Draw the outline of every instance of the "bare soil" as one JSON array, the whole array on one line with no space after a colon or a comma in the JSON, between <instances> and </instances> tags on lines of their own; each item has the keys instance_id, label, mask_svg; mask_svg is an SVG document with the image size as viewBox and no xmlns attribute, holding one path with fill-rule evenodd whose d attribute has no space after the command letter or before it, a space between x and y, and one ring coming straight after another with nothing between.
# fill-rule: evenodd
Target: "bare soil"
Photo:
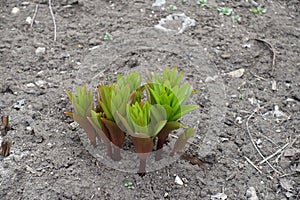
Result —
<instances>
[{"instance_id":1,"label":"bare soil","mask_svg":"<svg viewBox=\"0 0 300 200\"><path fill-rule=\"evenodd\" d=\"M9 157L0 157L0 199L223 199L215 196L221 193L229 199L256 199L248 193L253 186L258 199L300 199L300 141L299 137L300 111L300 2L296 0L259 1L268 11L264 14L253 14L250 10L254 5L248 1L220 1L208 0L208 6L202 7L192 0L184 4L180 1L169 0L161 7L152 7L153 1L108 1L68 0L54 1L52 6L57 26L57 40L53 42L54 28L47 0L25 2L14 0L7 1L3 0L0 3L0 115L9 115L12 128L7 135L14 141ZM108 82L114 79L117 73L125 73L136 70L141 72L162 70L165 66L177 66L186 73L186 79L200 92L190 100L200 105L199 112L193 113L186 119L189 124L197 128L197 133L185 150L189 154L202 160L208 169L201 168L184 159L180 159L160 169L152 171L141 177L134 173L123 172L107 165L85 146L80 128L70 129L71 120L62 113L72 109L65 93L65 89L73 90L78 83L89 81L92 75L96 75L94 82ZM184 13L195 21L195 26L187 28L182 34L168 33L153 29L160 19L175 13ZM218 8L223 6L234 8L233 15L241 16L241 22L234 22L231 16L219 15ZM33 17L37 4L38 6L35 22L32 27L26 21L27 17ZM244 73L238 77L233 77L227 73L244 68ZM181 186L174 182L177 174L185 183ZM105 32L112 34L113 39L109 41L103 39ZM46 47L45 53L36 54L37 47ZM123 185L131 181L135 189L129 189ZM174 12L168 9L168 5L176 5L178 9ZM21 9L15 14L10 13L14 7ZM272 154L267 162L259 163ZM172 23L169 27L178 27Z\"/></svg>"}]
</instances>

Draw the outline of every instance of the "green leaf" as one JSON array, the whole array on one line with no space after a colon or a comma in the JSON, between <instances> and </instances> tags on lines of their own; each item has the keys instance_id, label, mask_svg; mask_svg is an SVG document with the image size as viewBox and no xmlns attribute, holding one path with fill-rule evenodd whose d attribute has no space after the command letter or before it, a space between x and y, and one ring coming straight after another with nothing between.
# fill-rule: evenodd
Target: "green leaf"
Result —
<instances>
[{"instance_id":1,"label":"green leaf","mask_svg":"<svg viewBox=\"0 0 300 200\"><path fill-rule=\"evenodd\" d=\"M163 129L167 122L167 120L165 120L157 122L154 128L152 133L149 134L150 137L154 137Z\"/></svg>"},{"instance_id":2,"label":"green leaf","mask_svg":"<svg viewBox=\"0 0 300 200\"><path fill-rule=\"evenodd\" d=\"M181 106L181 112L178 113L171 118L173 122L174 121L175 121L179 119L179 118L192 111L199 108L199 106L197 105L185 105Z\"/></svg>"},{"instance_id":3,"label":"green leaf","mask_svg":"<svg viewBox=\"0 0 300 200\"><path fill-rule=\"evenodd\" d=\"M120 120L120 123L117 124L121 127L123 127L130 133L128 134L133 134L134 132L134 130L133 130L129 120L127 120L121 115L119 114L121 113L116 112L116 114Z\"/></svg>"}]
</instances>

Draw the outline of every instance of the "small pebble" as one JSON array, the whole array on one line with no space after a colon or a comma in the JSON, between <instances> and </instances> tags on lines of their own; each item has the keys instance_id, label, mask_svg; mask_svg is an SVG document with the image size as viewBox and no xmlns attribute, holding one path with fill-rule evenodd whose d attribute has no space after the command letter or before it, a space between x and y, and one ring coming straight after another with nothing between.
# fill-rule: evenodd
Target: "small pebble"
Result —
<instances>
[{"instance_id":1,"label":"small pebble","mask_svg":"<svg viewBox=\"0 0 300 200\"><path fill-rule=\"evenodd\" d=\"M179 176L176 176L175 179L175 183L179 185L183 185L183 182Z\"/></svg>"},{"instance_id":2,"label":"small pebble","mask_svg":"<svg viewBox=\"0 0 300 200\"><path fill-rule=\"evenodd\" d=\"M238 78L242 77L245 71L245 69L241 68L242 69L235 70L231 72L230 72L226 74L234 78Z\"/></svg>"},{"instance_id":3,"label":"small pebble","mask_svg":"<svg viewBox=\"0 0 300 200\"><path fill-rule=\"evenodd\" d=\"M228 59L232 56L229 54L222 54L221 57L223 59Z\"/></svg>"},{"instance_id":4,"label":"small pebble","mask_svg":"<svg viewBox=\"0 0 300 200\"><path fill-rule=\"evenodd\" d=\"M164 0L156 0L152 5L152 7L159 7L165 4L167 2Z\"/></svg>"},{"instance_id":5,"label":"small pebble","mask_svg":"<svg viewBox=\"0 0 300 200\"><path fill-rule=\"evenodd\" d=\"M41 88L44 88L47 82L42 80L39 80L35 82L36 85Z\"/></svg>"},{"instance_id":6,"label":"small pebble","mask_svg":"<svg viewBox=\"0 0 300 200\"><path fill-rule=\"evenodd\" d=\"M215 195L211 195L211 200L226 200L227 199L227 195L223 193L218 193Z\"/></svg>"},{"instance_id":7,"label":"small pebble","mask_svg":"<svg viewBox=\"0 0 300 200\"><path fill-rule=\"evenodd\" d=\"M46 50L46 48L44 47L38 47L35 52L37 56L38 55L42 55L45 54Z\"/></svg>"},{"instance_id":8,"label":"small pebble","mask_svg":"<svg viewBox=\"0 0 300 200\"><path fill-rule=\"evenodd\" d=\"M213 82L219 77L216 75L214 76L213 77L209 76L205 79L205 83Z\"/></svg>"},{"instance_id":9,"label":"small pebble","mask_svg":"<svg viewBox=\"0 0 300 200\"><path fill-rule=\"evenodd\" d=\"M33 83L28 83L26 86L30 88L33 87L35 87L35 84Z\"/></svg>"},{"instance_id":10,"label":"small pebble","mask_svg":"<svg viewBox=\"0 0 300 200\"><path fill-rule=\"evenodd\" d=\"M20 4L23 6L27 6L31 3L29 2L25 2L27 1L23 2Z\"/></svg>"},{"instance_id":11,"label":"small pebble","mask_svg":"<svg viewBox=\"0 0 300 200\"><path fill-rule=\"evenodd\" d=\"M253 187L248 187L250 188L246 191L246 195L248 198L248 200L258 200L258 199L255 188Z\"/></svg>"},{"instance_id":12,"label":"small pebble","mask_svg":"<svg viewBox=\"0 0 300 200\"><path fill-rule=\"evenodd\" d=\"M26 21L27 24L31 24L32 23L32 19L29 15L29 17L27 17L25 21Z\"/></svg>"},{"instance_id":13,"label":"small pebble","mask_svg":"<svg viewBox=\"0 0 300 200\"><path fill-rule=\"evenodd\" d=\"M20 9L16 7L14 7L11 12L12 14L16 14L19 13Z\"/></svg>"},{"instance_id":14,"label":"small pebble","mask_svg":"<svg viewBox=\"0 0 300 200\"><path fill-rule=\"evenodd\" d=\"M31 132L32 132L33 128L32 130L32 127L28 126L26 127L26 131Z\"/></svg>"},{"instance_id":15,"label":"small pebble","mask_svg":"<svg viewBox=\"0 0 300 200\"><path fill-rule=\"evenodd\" d=\"M241 117L237 117L236 120L238 123L238 124L242 124L243 122Z\"/></svg>"},{"instance_id":16,"label":"small pebble","mask_svg":"<svg viewBox=\"0 0 300 200\"><path fill-rule=\"evenodd\" d=\"M277 84L275 80L272 81L272 86L271 87L273 91L277 90Z\"/></svg>"}]
</instances>

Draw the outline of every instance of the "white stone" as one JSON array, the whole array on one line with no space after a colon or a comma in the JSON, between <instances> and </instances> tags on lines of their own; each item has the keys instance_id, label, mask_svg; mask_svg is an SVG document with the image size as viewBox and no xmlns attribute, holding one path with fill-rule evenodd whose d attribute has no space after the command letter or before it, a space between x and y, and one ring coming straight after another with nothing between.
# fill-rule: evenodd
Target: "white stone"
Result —
<instances>
[{"instance_id":1,"label":"white stone","mask_svg":"<svg viewBox=\"0 0 300 200\"><path fill-rule=\"evenodd\" d=\"M238 78L242 77L245 71L245 69L241 68L242 69L235 70L231 72L230 72L226 74L234 78Z\"/></svg>"},{"instance_id":2,"label":"white stone","mask_svg":"<svg viewBox=\"0 0 300 200\"><path fill-rule=\"evenodd\" d=\"M39 80L34 83L39 87L44 87L47 82L42 80Z\"/></svg>"},{"instance_id":3,"label":"white stone","mask_svg":"<svg viewBox=\"0 0 300 200\"><path fill-rule=\"evenodd\" d=\"M227 195L223 193L217 193L216 195L212 195L211 198L211 200L226 200L227 199Z\"/></svg>"},{"instance_id":4,"label":"white stone","mask_svg":"<svg viewBox=\"0 0 300 200\"><path fill-rule=\"evenodd\" d=\"M35 84L33 83L29 83L25 86L30 88L32 87L35 87Z\"/></svg>"},{"instance_id":5,"label":"white stone","mask_svg":"<svg viewBox=\"0 0 300 200\"><path fill-rule=\"evenodd\" d=\"M246 191L246 195L248 198L248 200L258 200L258 199L255 188L253 187L248 187L250 188Z\"/></svg>"},{"instance_id":6,"label":"white stone","mask_svg":"<svg viewBox=\"0 0 300 200\"><path fill-rule=\"evenodd\" d=\"M277 84L275 80L272 81L272 86L271 87L273 91L277 90Z\"/></svg>"},{"instance_id":7,"label":"white stone","mask_svg":"<svg viewBox=\"0 0 300 200\"><path fill-rule=\"evenodd\" d=\"M31 24L32 23L32 19L29 15L29 17L27 17L25 21L26 21L27 24Z\"/></svg>"},{"instance_id":8,"label":"white stone","mask_svg":"<svg viewBox=\"0 0 300 200\"><path fill-rule=\"evenodd\" d=\"M213 82L219 77L216 75L214 76L213 77L209 76L205 79L205 83Z\"/></svg>"},{"instance_id":9,"label":"white stone","mask_svg":"<svg viewBox=\"0 0 300 200\"><path fill-rule=\"evenodd\" d=\"M35 52L37 56L38 55L42 55L45 54L46 50L46 48L44 47L38 47Z\"/></svg>"},{"instance_id":10,"label":"white stone","mask_svg":"<svg viewBox=\"0 0 300 200\"><path fill-rule=\"evenodd\" d=\"M11 12L12 14L16 14L21 10L19 8L15 7L14 7Z\"/></svg>"},{"instance_id":11,"label":"white stone","mask_svg":"<svg viewBox=\"0 0 300 200\"><path fill-rule=\"evenodd\" d=\"M180 177L178 176L176 176L175 179L175 183L179 185L183 185L184 184Z\"/></svg>"},{"instance_id":12,"label":"white stone","mask_svg":"<svg viewBox=\"0 0 300 200\"><path fill-rule=\"evenodd\" d=\"M28 132L32 132L33 129L31 128L33 127L27 126L26 129Z\"/></svg>"},{"instance_id":13,"label":"white stone","mask_svg":"<svg viewBox=\"0 0 300 200\"><path fill-rule=\"evenodd\" d=\"M152 5L152 7L159 7L165 4L167 2L164 0L156 0Z\"/></svg>"}]
</instances>

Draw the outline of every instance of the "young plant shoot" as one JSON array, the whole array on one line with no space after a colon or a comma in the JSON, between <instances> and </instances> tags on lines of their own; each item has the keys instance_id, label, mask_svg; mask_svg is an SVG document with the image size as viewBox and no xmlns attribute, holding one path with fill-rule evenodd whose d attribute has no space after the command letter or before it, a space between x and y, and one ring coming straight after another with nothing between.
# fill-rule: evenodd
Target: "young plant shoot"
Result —
<instances>
[{"instance_id":1,"label":"young plant shoot","mask_svg":"<svg viewBox=\"0 0 300 200\"><path fill-rule=\"evenodd\" d=\"M172 150L171 155L177 152L182 151L188 139L194 134L195 130L187 127L179 121L182 116L198 108L198 105L188 105L187 101L193 92L192 86L187 82L182 84L183 80L183 72L178 72L177 68L170 69L166 68L162 74L149 75L148 82L145 86L141 86L141 79L138 72L131 73L126 76L119 75L116 83L108 84L99 84L96 93L97 104L94 108L94 96L93 92L87 89L85 85L77 88L77 95L67 91L67 94L74 108L74 112L65 112L65 114L71 117L83 127L92 145L96 145L96 138L104 142L106 146L108 156L117 161L121 159L120 151L127 132L140 159L139 174L144 175L146 171L146 161L148 156L152 151L155 145L155 138L157 137L155 160L160 160L163 146L171 131L181 128L187 129L184 133L178 137ZM146 90L146 97L142 94Z\"/></svg>"},{"instance_id":2,"label":"young plant shoot","mask_svg":"<svg viewBox=\"0 0 300 200\"><path fill-rule=\"evenodd\" d=\"M66 92L68 96L70 101L71 101L75 111L73 112L65 112L66 115L74 119L84 130L92 145L95 146L96 144L96 139L97 135L94 128L93 127L90 123L88 119L91 115L91 110L93 109L94 105L94 96L92 91L87 89L85 85L77 87L77 95L74 94L67 90Z\"/></svg>"},{"instance_id":3,"label":"young plant shoot","mask_svg":"<svg viewBox=\"0 0 300 200\"><path fill-rule=\"evenodd\" d=\"M147 89L149 92L149 100L152 105L161 105L165 110L167 114L167 122L164 128L157 134L158 140L156 150L157 150L155 159L160 161L162 152L163 145L171 131L181 128L188 128L178 121L182 116L198 108L198 105L186 105L186 102L191 95L193 91L192 86L186 82L182 86L183 72L178 72L177 68L170 69L166 68L161 76L155 75L153 76L149 75L148 85ZM178 140L182 140L179 137Z\"/></svg>"}]
</instances>

